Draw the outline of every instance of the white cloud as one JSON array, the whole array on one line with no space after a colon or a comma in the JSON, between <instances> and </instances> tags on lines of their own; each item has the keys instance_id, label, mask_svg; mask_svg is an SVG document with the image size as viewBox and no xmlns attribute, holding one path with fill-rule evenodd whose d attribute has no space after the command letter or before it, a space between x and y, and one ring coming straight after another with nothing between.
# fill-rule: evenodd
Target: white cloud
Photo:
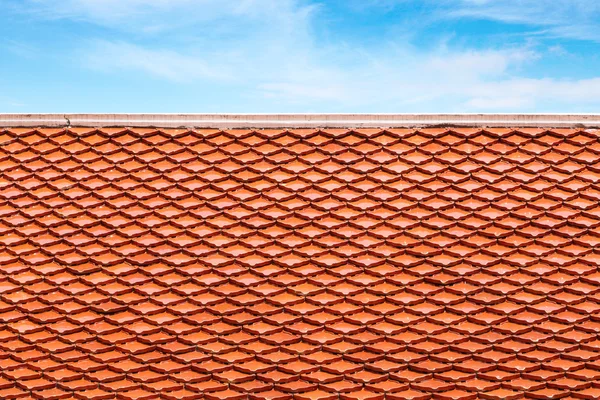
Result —
<instances>
[{"instance_id":1,"label":"white cloud","mask_svg":"<svg viewBox=\"0 0 600 400\"><path fill-rule=\"evenodd\" d=\"M194 83L200 86L216 83L244 87L245 95L259 102L263 99L297 107L301 111L349 110L398 111L410 110L429 111L520 111L535 110L537 106L562 106L573 104L584 106L600 105L600 85L597 80L578 80L526 79L519 76L520 67L531 65L542 56L529 48L517 48L482 50L451 49L443 42L436 49L425 51L406 45L389 44L374 48L329 47L317 44L310 36L310 18L305 14L292 14L286 23L294 24L299 29L279 32L279 28L262 28L241 38L221 43L218 49L207 47L185 51L160 50L122 42L97 42L86 50L88 63L101 67L105 70L126 69L141 72L178 83Z\"/></svg>"},{"instance_id":2,"label":"white cloud","mask_svg":"<svg viewBox=\"0 0 600 400\"><path fill-rule=\"evenodd\" d=\"M0 95L0 106L14 108L19 109L23 107L25 107L26 104L21 101L20 100L15 98L2 95Z\"/></svg>"},{"instance_id":3,"label":"white cloud","mask_svg":"<svg viewBox=\"0 0 600 400\"><path fill-rule=\"evenodd\" d=\"M595 0L554 0L550 1L542 0L454 0L445 4L452 3L456 15L473 16L509 22L520 22L535 25L557 25L566 26L579 24L583 21L593 21L600 12L600 4Z\"/></svg>"},{"instance_id":4,"label":"white cloud","mask_svg":"<svg viewBox=\"0 0 600 400\"><path fill-rule=\"evenodd\" d=\"M27 43L22 41L18 41L6 38L4 39L0 39L0 49L6 50L19 57L27 59L34 59L40 51L38 48Z\"/></svg>"},{"instance_id":5,"label":"white cloud","mask_svg":"<svg viewBox=\"0 0 600 400\"><path fill-rule=\"evenodd\" d=\"M581 107L589 106L600 107L600 78L572 80L537 79L513 78L507 80L495 82L484 82L469 89L471 98L466 105L476 109L489 110L502 109L517 110L521 108L530 109L543 105L549 106L553 104L558 107L577 104Z\"/></svg>"},{"instance_id":6,"label":"white cloud","mask_svg":"<svg viewBox=\"0 0 600 400\"><path fill-rule=\"evenodd\" d=\"M383 10L393 10L399 5L415 4L428 11L421 15L421 23L425 24L445 19L456 19L467 18L497 21L514 24L525 24L537 30L530 34L550 38L564 38L584 40L600 41L600 1L596 0L346 0L354 9L363 10L370 7L379 8Z\"/></svg>"},{"instance_id":7,"label":"white cloud","mask_svg":"<svg viewBox=\"0 0 600 400\"><path fill-rule=\"evenodd\" d=\"M194 17L200 19L204 17L212 18L217 14L211 6L219 4L212 0L59 0L23 0L22 10L31 10L41 16L51 18L69 18L110 25L119 24L128 19L133 22L141 18L146 18L146 22L160 18L171 12L178 12L183 8L190 10L196 6L200 12L196 13ZM200 10L205 7L204 13Z\"/></svg>"},{"instance_id":8,"label":"white cloud","mask_svg":"<svg viewBox=\"0 0 600 400\"><path fill-rule=\"evenodd\" d=\"M209 26L216 28L218 33L229 30L232 18L242 24L234 27L241 30L248 28L247 24L275 15L281 18L275 24L283 24L297 13L306 13L311 7L300 7L298 0L19 0L19 4L14 6L18 11L49 19L68 19L91 23L135 34L154 33L166 31L174 31L184 26L192 26L202 32ZM213 26L218 22L221 26Z\"/></svg>"},{"instance_id":9,"label":"white cloud","mask_svg":"<svg viewBox=\"0 0 600 400\"><path fill-rule=\"evenodd\" d=\"M326 44L317 40L313 32L319 16L317 6L300 0L241 0L230 2L211 0L61 0L25 0L42 6L41 11L56 5L53 16L89 21L119 31L121 22L127 21L133 26L150 26L157 21L170 21L173 15L183 15L191 27L177 30L176 40L168 36L160 41L118 36L115 40L87 40L76 53L74 59L83 60L86 66L111 74L125 70L143 74L168 81L175 85L193 86L201 91L208 86L251 101L252 110L279 111L271 107L285 105L297 112L322 111L436 112L501 111L578 111L600 106L600 78L560 80L556 79L523 77L522 70L543 59L544 55L528 47L477 49L454 47L441 39L437 47L422 49L403 42L391 40L368 48L332 41ZM540 1L514 0L525 8L520 16L510 0L440 0L440 4L454 6L455 16L510 20L518 18L532 20L541 12ZM559 7L554 5L547 16L544 29L557 29ZM580 9L591 2L579 0ZM178 40L184 30L187 40ZM412 0L372 0L387 2ZM564 5L566 0L554 0Z\"/></svg>"},{"instance_id":10,"label":"white cloud","mask_svg":"<svg viewBox=\"0 0 600 400\"><path fill-rule=\"evenodd\" d=\"M201 79L210 79L227 80L230 76L225 65L212 65L208 56L206 60L202 57L181 54L172 50L160 49L149 49L124 42L98 41L91 42L84 56L84 62L91 68L108 71L119 69L146 73L161 78L176 82L192 82Z\"/></svg>"},{"instance_id":11,"label":"white cloud","mask_svg":"<svg viewBox=\"0 0 600 400\"><path fill-rule=\"evenodd\" d=\"M343 63L348 57L340 55L341 62L317 76L306 75L290 76L285 80L258 85L265 95L294 103L305 103L313 100L319 104L340 104L345 109L360 111L366 109L374 111L399 112L408 110L426 112L444 111L451 112L497 112L501 111L524 112L543 109L556 112L576 111L600 106L600 78L570 80L522 78L517 72L523 64L533 63L540 55L526 49L475 51L455 51L439 50L423 53L411 47L394 51L388 49L372 55L373 59L351 64Z\"/></svg>"},{"instance_id":12,"label":"white cloud","mask_svg":"<svg viewBox=\"0 0 600 400\"><path fill-rule=\"evenodd\" d=\"M184 41L167 36L166 45L158 45L155 40L143 40L135 43L130 40L87 40L76 52L78 58L84 61L86 66L105 71L125 70L138 71L176 82L190 83L205 80L244 83L272 79L285 79L290 76L316 75L321 68L313 62L317 50L311 34L312 16L317 6L300 4L297 0L240 0L229 3L213 0L175 0L182 4L176 8L179 13L194 13L189 4L203 4L194 11L204 10L214 16L204 21L195 21L193 26L185 30ZM172 3L161 0L120 0L128 4L126 9L142 3L146 6L161 7L172 7ZM149 17L145 15L131 20L133 24L143 24ZM90 0L67 0L78 3L98 2ZM52 0L36 0L48 3ZM96 23L103 24L102 17ZM99 14L105 16L106 9Z\"/></svg>"},{"instance_id":13,"label":"white cloud","mask_svg":"<svg viewBox=\"0 0 600 400\"><path fill-rule=\"evenodd\" d=\"M518 23L540 28L537 34L548 37L557 37L584 40L600 41L600 2L595 0L472 0L443 0L446 7L443 17L474 18L484 19L512 23Z\"/></svg>"}]
</instances>

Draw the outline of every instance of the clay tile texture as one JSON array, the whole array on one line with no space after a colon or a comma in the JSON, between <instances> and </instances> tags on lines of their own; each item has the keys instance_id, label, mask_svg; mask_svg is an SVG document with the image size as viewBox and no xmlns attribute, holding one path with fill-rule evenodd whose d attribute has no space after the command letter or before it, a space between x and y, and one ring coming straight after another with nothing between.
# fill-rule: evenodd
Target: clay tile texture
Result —
<instances>
[{"instance_id":1,"label":"clay tile texture","mask_svg":"<svg viewBox=\"0 0 600 400\"><path fill-rule=\"evenodd\" d=\"M580 128L482 127L367 128L349 127L332 129L188 129L108 127L0 128L0 399L239 400L345 400L598 399L600 393L600 130Z\"/></svg>"}]
</instances>

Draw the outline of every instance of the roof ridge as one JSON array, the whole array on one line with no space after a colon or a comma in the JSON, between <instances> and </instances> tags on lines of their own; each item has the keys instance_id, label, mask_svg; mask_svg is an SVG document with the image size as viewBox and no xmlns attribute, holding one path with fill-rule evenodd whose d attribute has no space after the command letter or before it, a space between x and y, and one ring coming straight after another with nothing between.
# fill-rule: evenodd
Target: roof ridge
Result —
<instances>
[{"instance_id":1,"label":"roof ridge","mask_svg":"<svg viewBox=\"0 0 600 400\"><path fill-rule=\"evenodd\" d=\"M364 114L284 114L225 114L214 113L199 114L133 113L129 114L73 113L64 114L0 114L0 127L30 127L34 126L53 127L65 126L102 127L124 126L131 127L166 127L229 128L342 128L353 127L357 128L462 126L485 127L547 127L558 128L563 127L600 128L600 114L464 114L459 113L445 114L380 114L376 113Z\"/></svg>"}]
</instances>

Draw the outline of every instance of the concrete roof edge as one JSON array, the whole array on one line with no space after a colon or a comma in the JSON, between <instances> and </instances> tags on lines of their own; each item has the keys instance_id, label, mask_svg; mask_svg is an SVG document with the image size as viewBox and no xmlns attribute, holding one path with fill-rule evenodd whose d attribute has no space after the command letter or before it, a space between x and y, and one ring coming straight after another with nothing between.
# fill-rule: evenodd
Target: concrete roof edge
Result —
<instances>
[{"instance_id":1,"label":"concrete roof edge","mask_svg":"<svg viewBox=\"0 0 600 400\"><path fill-rule=\"evenodd\" d=\"M0 114L0 127L58 127L67 126L100 127L122 126L126 127L203 128L343 128L349 127L366 128L397 127L458 126L489 127L555 127L600 128L600 114L77 114Z\"/></svg>"}]
</instances>

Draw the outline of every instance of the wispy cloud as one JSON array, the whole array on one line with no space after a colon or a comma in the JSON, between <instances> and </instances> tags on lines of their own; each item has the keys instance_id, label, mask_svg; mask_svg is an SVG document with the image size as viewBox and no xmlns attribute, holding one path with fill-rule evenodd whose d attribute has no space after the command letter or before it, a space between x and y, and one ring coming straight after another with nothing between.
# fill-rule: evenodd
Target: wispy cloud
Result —
<instances>
[{"instance_id":1,"label":"wispy cloud","mask_svg":"<svg viewBox=\"0 0 600 400\"><path fill-rule=\"evenodd\" d=\"M38 48L22 41L18 41L6 38L4 39L0 39L0 48L5 50L19 57L27 59L34 59L39 52Z\"/></svg>"},{"instance_id":2,"label":"wispy cloud","mask_svg":"<svg viewBox=\"0 0 600 400\"><path fill-rule=\"evenodd\" d=\"M59 1L53 0L22 0L20 5L15 7L21 11L33 13L41 17L58 19L65 18L86 21L113 26L122 23L127 20L134 23L143 19L147 23L158 20L172 13L181 14L182 9L190 10L194 7L205 8L204 12L193 14L194 19L212 18L219 14L219 8L224 11L226 7L218 7L218 2L210 0L63 0Z\"/></svg>"},{"instance_id":3,"label":"wispy cloud","mask_svg":"<svg viewBox=\"0 0 600 400\"><path fill-rule=\"evenodd\" d=\"M551 36L585 40L600 40L600 3L596 0L491 0L459 0L448 15L456 17L469 17L500 21L510 23L520 23L545 28L541 33Z\"/></svg>"},{"instance_id":4,"label":"wispy cloud","mask_svg":"<svg viewBox=\"0 0 600 400\"><path fill-rule=\"evenodd\" d=\"M1 95L0 96L0 106L8 107L17 109L21 109L21 108L26 106L26 104L19 100L15 98L7 96Z\"/></svg>"},{"instance_id":5,"label":"wispy cloud","mask_svg":"<svg viewBox=\"0 0 600 400\"><path fill-rule=\"evenodd\" d=\"M390 11L409 5L418 5L429 12L421 16L424 23L435 21L453 19L476 19L503 22L502 23L526 25L535 30L530 33L539 37L600 41L600 2L596 0L347 0L349 5L355 9L362 10L370 8L377 8L384 11Z\"/></svg>"},{"instance_id":6,"label":"wispy cloud","mask_svg":"<svg viewBox=\"0 0 600 400\"><path fill-rule=\"evenodd\" d=\"M351 69L339 66L321 81L293 81L264 84L262 88L266 94L290 101L306 99L333 101L343 104L352 109L368 108L374 110L399 111L412 110L427 111L478 112L512 111L517 112L534 111L538 107L546 107L550 111L558 111L573 104L583 108L600 106L600 79L561 80L524 78L512 73L513 69L524 63L533 62L538 55L527 50L519 49L496 51L438 51L433 54L423 53L410 49L391 54L387 52L388 58L377 57L377 62L364 62Z\"/></svg>"},{"instance_id":7,"label":"wispy cloud","mask_svg":"<svg viewBox=\"0 0 600 400\"><path fill-rule=\"evenodd\" d=\"M519 22L538 25L574 25L586 21L593 21L600 12L600 3L594 0L554 0L550 1L540 0L456 0L450 1L444 0L446 5L454 2L457 15L479 16L484 18L495 19L510 22ZM569 19L568 16L578 16L577 20Z\"/></svg>"},{"instance_id":8,"label":"wispy cloud","mask_svg":"<svg viewBox=\"0 0 600 400\"><path fill-rule=\"evenodd\" d=\"M215 87L239 99L251 99L253 108L287 105L296 111L377 111L385 112L424 111L576 111L600 106L600 77L558 79L522 73L533 69L548 56L548 45L541 49L526 44L470 48L441 37L425 49L389 35L377 45L361 46L334 38L325 42L314 32L322 21L320 11L323 6L308 0L241 0L229 2L205 0L25 0L42 18L64 18L91 23L110 29L112 39L85 38L71 58L89 69L115 75L127 71L199 90ZM571 26L559 14L574 16L587 12L597 13L599 7L587 0L554 0L551 4L533 0L438 0L434 12L445 10L444 18L478 18L534 25L542 32L558 32ZM369 0L372 6L376 4L392 7L394 2L409 2L417 0ZM185 29L162 25L167 21L183 21L190 25ZM132 34L131 27L151 27L157 28ZM577 3L574 9L567 9L567 3ZM157 29L163 32L157 40ZM262 108L265 112L278 110Z\"/></svg>"},{"instance_id":9,"label":"wispy cloud","mask_svg":"<svg viewBox=\"0 0 600 400\"><path fill-rule=\"evenodd\" d=\"M172 50L164 49L150 49L125 42L113 42L102 40L96 40L89 43L81 61L90 68L105 71L125 70L137 72L143 72L156 77L182 83L191 82L204 79L215 79L224 80L230 77L226 65L216 65L210 62L210 56L197 56L182 54Z\"/></svg>"},{"instance_id":10,"label":"wispy cloud","mask_svg":"<svg viewBox=\"0 0 600 400\"><path fill-rule=\"evenodd\" d=\"M206 32L209 28L219 28L216 33L222 33L232 27L231 18L242 24L235 27L239 29L244 29L261 18L277 15L283 18L275 23L284 23L297 12L305 12L312 7L302 7L299 0L232 0L228 1L218 0L21 0L12 7L20 12L46 19L67 19L92 23L114 29L138 34L174 31L187 25ZM219 27L215 26L216 22L222 25Z\"/></svg>"},{"instance_id":11,"label":"wispy cloud","mask_svg":"<svg viewBox=\"0 0 600 400\"><path fill-rule=\"evenodd\" d=\"M485 110L505 109L512 110L524 109L531 110L538 106L550 107L554 105L556 111L571 104L577 104L581 107L592 106L596 108L600 106L600 78L573 80L539 79L513 78L495 82L484 82L479 85L468 88L471 96L466 105L473 108Z\"/></svg>"},{"instance_id":12,"label":"wispy cloud","mask_svg":"<svg viewBox=\"0 0 600 400\"><path fill-rule=\"evenodd\" d=\"M452 50L442 47L430 52L422 52L415 48L392 46L375 50L371 49L323 49L312 47L297 59L286 56L285 51L270 52L266 57L256 51L256 46L244 50L240 49L237 57L210 56L204 58L163 50L151 50L125 43L98 42L88 53L88 62L109 71L128 69L178 83L213 84L218 80L223 84L242 84L246 95L258 102L262 98L302 107L303 112L321 109L335 109L397 111L410 110L435 111L437 107L449 111L530 111L541 105L561 107L574 103L584 106L600 106L600 79L563 80L522 78L516 72L524 65L535 62L540 55L526 48L476 51L470 50Z\"/></svg>"}]
</instances>

